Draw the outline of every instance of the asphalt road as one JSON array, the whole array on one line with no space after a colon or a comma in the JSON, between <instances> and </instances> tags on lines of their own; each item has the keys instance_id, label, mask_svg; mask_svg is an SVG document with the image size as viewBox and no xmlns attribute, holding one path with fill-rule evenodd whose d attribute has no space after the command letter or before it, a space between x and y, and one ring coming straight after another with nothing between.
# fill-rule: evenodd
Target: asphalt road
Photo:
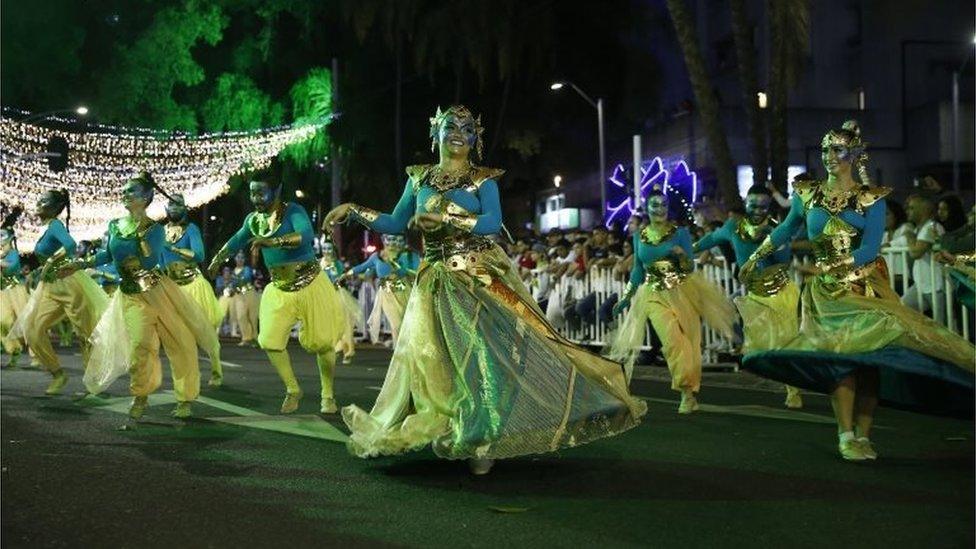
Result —
<instances>
[{"instance_id":1,"label":"asphalt road","mask_svg":"<svg viewBox=\"0 0 976 549\"><path fill-rule=\"evenodd\" d=\"M204 392L189 422L170 418L173 402L168 379L139 424L127 419L126 379L115 383L106 398L76 400L82 388L80 358L74 349L61 349L62 359L72 377L64 396L43 397L48 375L30 368L0 371L0 516L3 547L348 547L371 546L452 547L648 546L661 547L972 547L974 543L974 423L880 409L874 438L881 459L871 464L848 464L838 458L827 399L808 394L804 411L784 410L781 393L745 374L707 374L700 414L677 416L677 395L668 389L662 369L643 369L631 388L649 401L650 411L643 425L623 435L555 454L500 462L487 477L471 477L464 463L438 460L429 450L395 458L360 460L348 455L343 443L345 429L337 416L318 416L318 379L312 358L295 347L291 353L306 396L297 416L277 416L283 388L259 350L229 346L224 350L226 386ZM390 352L384 349L361 349L353 365L339 369L336 392L341 404L371 405L381 384Z\"/></svg>"}]
</instances>

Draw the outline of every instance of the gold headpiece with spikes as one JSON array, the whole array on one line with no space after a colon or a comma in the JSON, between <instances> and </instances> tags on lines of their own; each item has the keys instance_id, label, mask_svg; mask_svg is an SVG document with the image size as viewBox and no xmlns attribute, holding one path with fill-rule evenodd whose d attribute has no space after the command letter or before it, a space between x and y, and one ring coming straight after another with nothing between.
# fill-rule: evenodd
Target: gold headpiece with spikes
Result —
<instances>
[{"instance_id":1,"label":"gold headpiece with spikes","mask_svg":"<svg viewBox=\"0 0 976 549\"><path fill-rule=\"evenodd\" d=\"M438 131L441 125L449 114L461 119L468 118L474 121L477 133L476 146L476 152L479 159L483 158L483 140L482 135L484 131L482 124L480 115L476 117L473 114L468 108L462 105L453 105L443 111L438 105L435 115L429 119L431 125L429 135L432 140L432 152L436 151Z\"/></svg>"}]
</instances>

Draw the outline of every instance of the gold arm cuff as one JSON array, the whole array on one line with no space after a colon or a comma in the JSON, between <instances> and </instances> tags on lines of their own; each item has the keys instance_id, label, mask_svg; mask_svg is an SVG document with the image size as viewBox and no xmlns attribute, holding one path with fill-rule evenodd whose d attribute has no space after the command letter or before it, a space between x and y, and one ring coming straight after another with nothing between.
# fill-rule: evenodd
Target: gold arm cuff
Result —
<instances>
[{"instance_id":1,"label":"gold arm cuff","mask_svg":"<svg viewBox=\"0 0 976 549\"><path fill-rule=\"evenodd\" d=\"M378 211L355 204L353 204L350 209L353 215L359 219L359 220L368 224L375 222L378 218L380 214Z\"/></svg>"},{"instance_id":2,"label":"gold arm cuff","mask_svg":"<svg viewBox=\"0 0 976 549\"><path fill-rule=\"evenodd\" d=\"M295 232L270 239L273 247L288 248L294 248L300 245L302 238L300 233Z\"/></svg>"},{"instance_id":3,"label":"gold arm cuff","mask_svg":"<svg viewBox=\"0 0 976 549\"><path fill-rule=\"evenodd\" d=\"M772 254L775 250L775 249L770 236L767 236L760 245L750 257L750 261L756 262Z\"/></svg>"},{"instance_id":4,"label":"gold arm cuff","mask_svg":"<svg viewBox=\"0 0 976 549\"><path fill-rule=\"evenodd\" d=\"M631 299L636 292L637 288L633 283L628 281L623 291L623 294L620 300L624 300Z\"/></svg>"},{"instance_id":5,"label":"gold arm cuff","mask_svg":"<svg viewBox=\"0 0 976 549\"><path fill-rule=\"evenodd\" d=\"M229 258L230 254L226 244L214 255L208 267L208 271L212 270L216 267L222 264Z\"/></svg>"},{"instance_id":6,"label":"gold arm cuff","mask_svg":"<svg viewBox=\"0 0 976 549\"><path fill-rule=\"evenodd\" d=\"M189 249L183 248L171 247L170 251L189 261L193 261L195 255L193 251Z\"/></svg>"},{"instance_id":7,"label":"gold arm cuff","mask_svg":"<svg viewBox=\"0 0 976 549\"><path fill-rule=\"evenodd\" d=\"M477 216L470 214L466 215L453 213L448 213L443 215L444 222L457 228L468 232L472 231L477 223Z\"/></svg>"}]
</instances>

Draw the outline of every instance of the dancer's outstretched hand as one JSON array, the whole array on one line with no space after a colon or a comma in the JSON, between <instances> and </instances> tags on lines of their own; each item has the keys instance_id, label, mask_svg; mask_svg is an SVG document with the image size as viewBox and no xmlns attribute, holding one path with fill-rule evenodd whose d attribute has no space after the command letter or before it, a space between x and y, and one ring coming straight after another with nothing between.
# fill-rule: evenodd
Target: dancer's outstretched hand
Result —
<instances>
[{"instance_id":1,"label":"dancer's outstretched hand","mask_svg":"<svg viewBox=\"0 0 976 549\"><path fill-rule=\"evenodd\" d=\"M625 309L629 307L630 303L630 299L629 298L623 299L619 301L613 306L612 313L613 316L617 316L621 314Z\"/></svg>"},{"instance_id":2,"label":"dancer's outstretched hand","mask_svg":"<svg viewBox=\"0 0 976 549\"><path fill-rule=\"evenodd\" d=\"M348 218L350 210L353 204L351 203L344 203L331 210L324 218L322 228L327 231L334 225L346 222Z\"/></svg>"}]
</instances>

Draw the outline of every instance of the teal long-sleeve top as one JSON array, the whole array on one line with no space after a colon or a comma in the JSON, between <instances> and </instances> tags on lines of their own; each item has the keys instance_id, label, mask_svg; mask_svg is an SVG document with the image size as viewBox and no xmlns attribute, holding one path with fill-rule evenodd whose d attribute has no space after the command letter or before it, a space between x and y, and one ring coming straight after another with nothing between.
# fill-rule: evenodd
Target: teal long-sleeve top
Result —
<instances>
[{"instance_id":1,"label":"teal long-sleeve top","mask_svg":"<svg viewBox=\"0 0 976 549\"><path fill-rule=\"evenodd\" d=\"M35 245L34 252L41 261L45 260L57 253L59 249L64 248L67 257L73 257L76 252L76 242L70 234L64 224L59 219L52 219L49 223L47 228Z\"/></svg>"},{"instance_id":2,"label":"teal long-sleeve top","mask_svg":"<svg viewBox=\"0 0 976 549\"><path fill-rule=\"evenodd\" d=\"M123 267L129 258L136 258L143 269L153 269L160 265L165 242L165 233L163 227L157 223L153 223L146 231L143 239L149 246L150 251L149 255L143 255L139 239L136 235L124 236L118 228L120 220L110 221L107 245L97 252L94 259L94 265L99 266L112 262L119 273L127 272Z\"/></svg>"},{"instance_id":3,"label":"teal long-sleeve top","mask_svg":"<svg viewBox=\"0 0 976 549\"><path fill-rule=\"evenodd\" d=\"M735 261L739 266L746 262L760 245L761 241L752 242L744 240L738 233L736 221L730 219L719 228L706 235L693 245L695 252L701 252L716 246L720 241L728 242L733 248L735 255ZM792 257L788 246L782 245L772 255L764 259L756 266L761 269L775 264L788 263Z\"/></svg>"},{"instance_id":4,"label":"teal long-sleeve top","mask_svg":"<svg viewBox=\"0 0 976 549\"><path fill-rule=\"evenodd\" d=\"M459 187L441 193L443 197L477 216L477 221L471 232L478 235L491 235L499 232L502 220L499 193L497 183L494 179L487 179L473 193ZM415 192L413 182L408 180L400 199L392 212L388 214L382 214L373 222L365 224L373 230L388 234L400 234L406 231L409 220L416 214L427 213L425 206L427 199L440 192L429 185L421 185Z\"/></svg>"},{"instance_id":5,"label":"teal long-sleeve top","mask_svg":"<svg viewBox=\"0 0 976 549\"><path fill-rule=\"evenodd\" d=\"M840 219L860 232L860 242L852 252L855 268L875 261L880 251L885 226L886 210L886 202L882 197L866 208L862 214L852 209L845 209L836 214ZM789 213L782 223L772 231L770 238L774 246L778 248L789 242L805 220L808 238L812 240L820 235L831 216L827 210L816 206L807 208L800 196L794 193Z\"/></svg>"},{"instance_id":6,"label":"teal long-sleeve top","mask_svg":"<svg viewBox=\"0 0 976 549\"><path fill-rule=\"evenodd\" d=\"M21 261L19 253L16 249L10 249L3 258L3 263L2 274L8 277L12 277L21 282L25 281L24 280L21 270Z\"/></svg>"},{"instance_id":7,"label":"teal long-sleeve top","mask_svg":"<svg viewBox=\"0 0 976 549\"><path fill-rule=\"evenodd\" d=\"M305 209L300 205L293 203L286 203L280 225L270 234L257 234L255 229L257 225L255 216L262 215L255 212L250 213L246 218L241 228L231 238L227 243L228 253L233 254L242 249L254 238L258 237L271 238L296 232L301 235L301 243L295 248L275 248L263 247L261 251L265 263L269 268L282 264L315 260L313 245L314 235L311 221Z\"/></svg>"},{"instance_id":8,"label":"teal long-sleeve top","mask_svg":"<svg viewBox=\"0 0 976 549\"><path fill-rule=\"evenodd\" d=\"M678 227L671 236L655 245L643 241L640 237L640 233L635 234L633 238L633 248L635 252L635 258L629 281L635 287L644 282L646 272L645 265L649 264L667 257L677 257L672 250L676 246L683 249L689 261L693 261L693 247L690 233L686 227Z\"/></svg>"},{"instance_id":9,"label":"teal long-sleeve top","mask_svg":"<svg viewBox=\"0 0 976 549\"><path fill-rule=\"evenodd\" d=\"M205 254L203 241L201 233L197 225L191 222L186 227L183 234L180 239L170 245L172 247L192 250L194 254L193 263L202 263L205 258ZM171 251L168 246L163 248L162 255L162 261L161 266L165 267L174 262L186 262L187 260L181 256Z\"/></svg>"},{"instance_id":10,"label":"teal long-sleeve top","mask_svg":"<svg viewBox=\"0 0 976 549\"><path fill-rule=\"evenodd\" d=\"M237 286L244 286L253 284L254 280L254 273L252 268L245 265L239 272L236 267L233 271L233 284Z\"/></svg>"},{"instance_id":11,"label":"teal long-sleeve top","mask_svg":"<svg viewBox=\"0 0 976 549\"><path fill-rule=\"evenodd\" d=\"M378 278L385 278L391 275L394 271L393 266L379 257L379 253L373 253L367 260L351 268L353 274L358 275L362 274L368 271L372 270Z\"/></svg>"},{"instance_id":12,"label":"teal long-sleeve top","mask_svg":"<svg viewBox=\"0 0 976 549\"><path fill-rule=\"evenodd\" d=\"M419 253L408 250L403 252L397 257L398 273L399 275L404 276L408 274L415 273L419 268L421 260Z\"/></svg>"},{"instance_id":13,"label":"teal long-sleeve top","mask_svg":"<svg viewBox=\"0 0 976 549\"><path fill-rule=\"evenodd\" d=\"M344 270L344 265L342 261L338 259L334 259L331 263L324 266L322 270L329 277L330 281L334 282L343 274Z\"/></svg>"}]
</instances>

